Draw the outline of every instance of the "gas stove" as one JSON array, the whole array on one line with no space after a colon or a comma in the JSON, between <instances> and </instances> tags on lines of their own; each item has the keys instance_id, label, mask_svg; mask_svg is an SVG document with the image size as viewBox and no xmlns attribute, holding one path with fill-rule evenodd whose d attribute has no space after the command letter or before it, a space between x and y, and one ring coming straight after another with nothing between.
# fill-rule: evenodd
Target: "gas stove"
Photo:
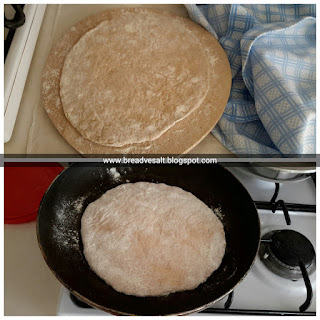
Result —
<instances>
[{"instance_id":1,"label":"gas stove","mask_svg":"<svg viewBox=\"0 0 320 320\"><path fill-rule=\"evenodd\" d=\"M295 182L279 183L262 180L232 165L226 168L233 173L246 188L255 202L259 214L261 225L261 235L262 239L259 252L253 265L247 276L234 290L231 294L197 315L208 316L215 314L295 315L315 315L316 307L316 280L315 263L316 241L316 188L313 180L310 176ZM66 316L87 315L107 316L105 312L89 307L80 302L66 289L62 286L56 315Z\"/></svg>"}]
</instances>

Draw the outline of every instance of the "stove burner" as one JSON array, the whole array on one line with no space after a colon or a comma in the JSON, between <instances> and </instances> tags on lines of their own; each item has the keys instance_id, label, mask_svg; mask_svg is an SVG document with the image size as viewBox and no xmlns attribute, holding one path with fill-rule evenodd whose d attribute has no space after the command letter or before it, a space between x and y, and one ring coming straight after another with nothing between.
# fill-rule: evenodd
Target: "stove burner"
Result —
<instances>
[{"instance_id":1,"label":"stove burner","mask_svg":"<svg viewBox=\"0 0 320 320\"><path fill-rule=\"evenodd\" d=\"M309 275L315 270L315 251L309 240L301 234L292 230L276 230L267 233L262 238L262 239L259 251L259 255L263 263L273 272L282 277L293 280L297 280L303 277L303 275L300 266L300 262L304 265Z\"/></svg>"}]
</instances>

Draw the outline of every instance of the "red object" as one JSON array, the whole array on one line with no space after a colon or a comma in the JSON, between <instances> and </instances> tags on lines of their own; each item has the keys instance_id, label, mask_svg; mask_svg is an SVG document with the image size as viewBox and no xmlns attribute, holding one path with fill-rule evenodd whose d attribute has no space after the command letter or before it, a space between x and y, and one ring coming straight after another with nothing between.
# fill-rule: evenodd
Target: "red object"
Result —
<instances>
[{"instance_id":1,"label":"red object","mask_svg":"<svg viewBox=\"0 0 320 320\"><path fill-rule=\"evenodd\" d=\"M52 182L64 169L59 163L5 163L4 170L4 224L16 224L29 222L36 219L39 206L43 196Z\"/></svg>"}]
</instances>

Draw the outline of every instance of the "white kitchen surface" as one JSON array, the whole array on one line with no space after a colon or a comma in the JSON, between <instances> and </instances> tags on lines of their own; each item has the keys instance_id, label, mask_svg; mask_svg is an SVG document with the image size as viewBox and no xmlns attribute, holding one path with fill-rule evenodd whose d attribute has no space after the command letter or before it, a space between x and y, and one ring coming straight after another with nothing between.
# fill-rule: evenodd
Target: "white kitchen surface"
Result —
<instances>
[{"instance_id":1,"label":"white kitchen surface","mask_svg":"<svg viewBox=\"0 0 320 320\"><path fill-rule=\"evenodd\" d=\"M42 256L38 245L36 233L36 222L14 225L5 225L4 230L4 270L5 274L4 279L4 315L17 316L55 315L57 302L61 286L59 281L55 277L47 266Z\"/></svg>"},{"instance_id":2,"label":"white kitchen surface","mask_svg":"<svg viewBox=\"0 0 320 320\"><path fill-rule=\"evenodd\" d=\"M5 144L4 149L5 154L78 154L64 139L55 128L41 105L40 92L42 70L51 47L72 25L89 15L105 10L117 7L150 7L169 11L179 15L187 17L187 11L183 5L113 5L109 4L89 5L62 5L52 4L47 6L32 60L26 84L24 90L14 130L10 141ZM190 153L213 154L231 154L211 133Z\"/></svg>"},{"instance_id":3,"label":"white kitchen surface","mask_svg":"<svg viewBox=\"0 0 320 320\"><path fill-rule=\"evenodd\" d=\"M41 4L26 4L23 9L25 16L25 23L15 31L5 63L4 68L4 77L5 81L4 88L4 111L5 109L4 118L5 127L4 134L4 141L6 142L10 140L15 123L20 103L31 62L45 10L47 5Z\"/></svg>"}]
</instances>

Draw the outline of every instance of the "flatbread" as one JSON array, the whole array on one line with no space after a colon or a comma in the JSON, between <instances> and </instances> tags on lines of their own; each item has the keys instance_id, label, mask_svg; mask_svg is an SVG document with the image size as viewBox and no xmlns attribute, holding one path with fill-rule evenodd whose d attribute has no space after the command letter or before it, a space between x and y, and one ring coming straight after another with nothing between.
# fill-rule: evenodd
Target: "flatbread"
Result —
<instances>
[{"instance_id":1,"label":"flatbread","mask_svg":"<svg viewBox=\"0 0 320 320\"><path fill-rule=\"evenodd\" d=\"M43 71L42 82L42 99L43 105L49 117L59 132L66 140L72 146L80 153L86 155L113 154L179 154L186 153L202 140L212 129L221 116L228 100L231 86L231 74L229 62L224 51L215 38L203 28L189 20L164 11L138 8L130 8L128 9L117 9L105 11L89 17L73 26L52 48L48 57ZM191 26L203 49L210 58L209 91L202 104L189 115L171 127L158 138L154 140L136 144L131 144L120 147L107 146L95 143L83 137L71 124L65 116L60 97L60 79L65 59L68 53L84 34L97 26L104 21L116 18L122 11L143 12L155 13L165 16L169 19L173 18L183 20Z\"/></svg>"},{"instance_id":2,"label":"flatbread","mask_svg":"<svg viewBox=\"0 0 320 320\"><path fill-rule=\"evenodd\" d=\"M126 145L154 140L176 123L184 118L201 105L208 92L209 59L199 40L188 23L181 19L168 17L164 15L142 11L135 12L123 10L116 18L103 21L96 27L83 35L67 55L62 72L60 84L60 96L65 115L70 122L82 136L98 144L120 147Z\"/></svg>"},{"instance_id":3,"label":"flatbread","mask_svg":"<svg viewBox=\"0 0 320 320\"><path fill-rule=\"evenodd\" d=\"M84 254L89 265L94 272L108 284L118 291L129 295L142 296L161 296L174 292L194 289L206 280L220 265L225 252L226 243L223 226L212 210L192 194L179 188L161 184L140 182L123 184L106 192L103 196L89 205L83 215L81 222L81 232Z\"/></svg>"}]
</instances>

